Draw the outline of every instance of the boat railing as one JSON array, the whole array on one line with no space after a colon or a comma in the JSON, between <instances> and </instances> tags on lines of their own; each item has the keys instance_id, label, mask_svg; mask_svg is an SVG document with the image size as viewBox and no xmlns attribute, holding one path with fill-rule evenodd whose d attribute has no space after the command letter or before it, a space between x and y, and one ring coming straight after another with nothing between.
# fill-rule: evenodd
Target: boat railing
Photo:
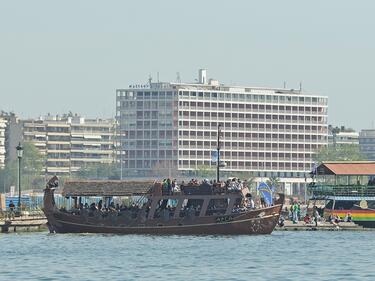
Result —
<instances>
[{"instance_id":1,"label":"boat railing","mask_svg":"<svg viewBox=\"0 0 375 281\"><path fill-rule=\"evenodd\" d=\"M311 193L312 191L313 197L341 196L369 196L367 197L375 196L375 186L363 185L336 185L316 184L310 184L308 188Z\"/></svg>"},{"instance_id":2,"label":"boat railing","mask_svg":"<svg viewBox=\"0 0 375 281\"><path fill-rule=\"evenodd\" d=\"M206 183L206 184L184 184L179 185L178 191L172 190L174 189L169 190L160 183L157 183L152 186L146 194L158 195L156 196L169 195L209 195L226 194L241 193L241 189L237 189L228 187L225 183L221 182L220 183L210 184Z\"/></svg>"}]
</instances>

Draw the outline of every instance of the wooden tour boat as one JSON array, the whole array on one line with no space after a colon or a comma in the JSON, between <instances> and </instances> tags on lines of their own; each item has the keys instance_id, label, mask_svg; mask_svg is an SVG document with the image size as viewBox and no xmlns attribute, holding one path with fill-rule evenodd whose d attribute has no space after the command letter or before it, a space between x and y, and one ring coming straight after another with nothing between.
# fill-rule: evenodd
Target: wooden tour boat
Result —
<instances>
[{"instance_id":1,"label":"wooden tour boat","mask_svg":"<svg viewBox=\"0 0 375 281\"><path fill-rule=\"evenodd\" d=\"M43 210L48 220L48 225L51 232L62 233L108 233L131 234L165 234L200 235L206 234L213 235L220 234L224 235L241 234L270 234L278 222L284 199L284 194L276 194L277 198L272 206L254 209L246 208L244 203L250 195L247 186L240 189L232 190L222 182L211 184L204 182L200 184L187 184L178 191L172 192L164 189L161 183L144 182L106 181L75 181L65 183L62 193L64 197L73 199L74 205L71 211L56 207L54 196L54 192L58 184L57 177L53 177L47 184L44 194L44 206ZM133 206L125 209L109 208L105 211L84 207L83 202L89 197L104 198L104 205L109 206L127 196L133 196L137 201L139 207Z\"/></svg>"}]
</instances>

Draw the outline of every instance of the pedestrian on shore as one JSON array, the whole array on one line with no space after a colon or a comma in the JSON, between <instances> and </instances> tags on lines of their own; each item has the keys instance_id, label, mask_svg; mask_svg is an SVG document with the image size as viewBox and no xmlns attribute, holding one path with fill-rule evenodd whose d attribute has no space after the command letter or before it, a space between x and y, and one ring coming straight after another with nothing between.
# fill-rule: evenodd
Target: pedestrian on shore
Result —
<instances>
[{"instance_id":1,"label":"pedestrian on shore","mask_svg":"<svg viewBox=\"0 0 375 281\"><path fill-rule=\"evenodd\" d=\"M318 225L318 220L320 216L319 214L316 206L314 206L313 216L316 228Z\"/></svg>"},{"instance_id":2,"label":"pedestrian on shore","mask_svg":"<svg viewBox=\"0 0 375 281\"><path fill-rule=\"evenodd\" d=\"M294 202L292 209L293 207L293 223L296 224L298 223L298 206L296 202Z\"/></svg>"},{"instance_id":3,"label":"pedestrian on shore","mask_svg":"<svg viewBox=\"0 0 375 281\"><path fill-rule=\"evenodd\" d=\"M12 200L10 200L9 207L10 212L9 215L10 219L14 219L15 215L14 209L15 211L15 206Z\"/></svg>"},{"instance_id":4,"label":"pedestrian on shore","mask_svg":"<svg viewBox=\"0 0 375 281\"><path fill-rule=\"evenodd\" d=\"M298 201L297 208L297 219L300 220L301 220L301 206L299 202Z\"/></svg>"}]
</instances>

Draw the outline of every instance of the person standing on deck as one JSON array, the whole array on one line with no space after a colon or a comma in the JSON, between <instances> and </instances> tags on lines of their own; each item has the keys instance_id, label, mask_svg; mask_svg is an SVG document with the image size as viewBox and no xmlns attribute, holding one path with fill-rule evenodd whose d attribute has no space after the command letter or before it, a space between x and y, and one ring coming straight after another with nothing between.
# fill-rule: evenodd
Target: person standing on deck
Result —
<instances>
[{"instance_id":1,"label":"person standing on deck","mask_svg":"<svg viewBox=\"0 0 375 281\"><path fill-rule=\"evenodd\" d=\"M171 180L169 177L167 180L167 189L168 195L172 195L172 185Z\"/></svg>"}]
</instances>

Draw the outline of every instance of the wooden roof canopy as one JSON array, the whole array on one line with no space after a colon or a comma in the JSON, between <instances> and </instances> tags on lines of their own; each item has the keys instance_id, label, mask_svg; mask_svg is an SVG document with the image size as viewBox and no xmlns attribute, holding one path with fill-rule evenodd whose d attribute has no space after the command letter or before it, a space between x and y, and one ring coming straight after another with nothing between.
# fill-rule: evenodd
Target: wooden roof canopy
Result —
<instances>
[{"instance_id":1,"label":"wooden roof canopy","mask_svg":"<svg viewBox=\"0 0 375 281\"><path fill-rule=\"evenodd\" d=\"M117 196L121 196L142 195L147 193L154 184L154 181L131 181L109 180L84 180L73 180L65 182L62 192L62 195L66 197L89 196L100 196L104 197Z\"/></svg>"},{"instance_id":2,"label":"wooden roof canopy","mask_svg":"<svg viewBox=\"0 0 375 281\"><path fill-rule=\"evenodd\" d=\"M337 175L358 176L366 176L375 175L375 162L365 161L350 161L346 162L324 162L317 167L317 175Z\"/></svg>"}]
</instances>

